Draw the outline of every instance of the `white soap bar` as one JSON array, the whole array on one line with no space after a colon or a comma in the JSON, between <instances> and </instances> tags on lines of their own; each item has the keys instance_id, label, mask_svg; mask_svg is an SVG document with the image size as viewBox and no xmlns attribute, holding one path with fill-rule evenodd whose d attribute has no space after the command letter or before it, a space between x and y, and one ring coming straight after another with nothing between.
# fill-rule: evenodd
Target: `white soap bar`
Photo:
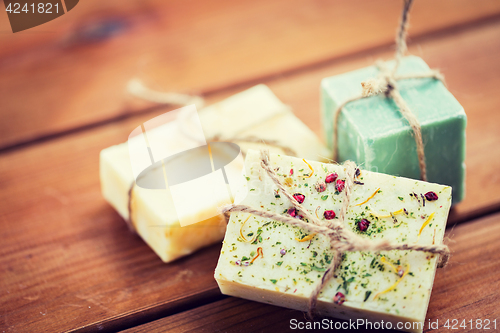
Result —
<instances>
[{"instance_id":1,"label":"white soap bar","mask_svg":"<svg viewBox=\"0 0 500 333\"><path fill-rule=\"evenodd\" d=\"M263 139L263 143L236 142L244 152L249 147L261 148L266 147L275 152L284 152L280 148L264 143L271 140L282 146L291 148L297 155L316 160L325 160L331 152L322 144L316 135L299 120L287 106L280 102L267 86L259 85L199 111L199 115L205 136L207 141L216 136L220 140L238 138L256 137ZM170 191L166 189L145 189L134 185L130 202L134 228L138 233L159 256L165 263L189 254L203 247L222 240L225 229L225 219L219 215L190 226L181 227L175 210ZM100 171L101 187L104 198L112 205L125 220L129 220L129 190L134 181L129 155L128 143L124 143L102 150L100 156ZM173 121L153 129L156 141L165 143L164 150L180 151L191 148L193 139L180 129L180 121ZM198 215L201 220L212 207L195 206L192 211L194 220ZM233 171L240 171L244 165L232 165ZM220 201L217 205L225 203Z\"/></svg>"},{"instance_id":2,"label":"white soap bar","mask_svg":"<svg viewBox=\"0 0 500 333\"><path fill-rule=\"evenodd\" d=\"M222 293L303 311L308 311L308 299L333 257L326 237L318 234L311 237L307 231L279 222L240 212L231 214L215 275ZM317 309L319 314L344 319L363 318L373 321L422 323L425 319L437 264L437 257L428 253L411 251L382 251L378 252L346 252L338 269L319 295ZM395 243L442 244L448 214L451 203L451 187L366 171L361 171L358 181L363 184L354 185L350 205L343 225L362 236L374 239L388 239ZM327 175L336 173L339 180L345 180L345 169L341 166L309 161L314 173L308 178L312 171L302 159L271 154L270 163L289 192L303 194L305 198L302 205L321 220L325 220L325 211L333 210L338 216L344 197L343 193L335 189L336 181L326 184L326 190L319 193L314 184L325 180ZM245 164L248 194L241 204L281 214L287 214L292 206L286 197L277 193L277 187L260 165L260 152L250 150L247 154ZM421 199L429 192L434 192L439 199L431 201ZM411 324L409 331L421 332L420 324ZM393 289L389 288L400 281Z\"/></svg>"}]
</instances>

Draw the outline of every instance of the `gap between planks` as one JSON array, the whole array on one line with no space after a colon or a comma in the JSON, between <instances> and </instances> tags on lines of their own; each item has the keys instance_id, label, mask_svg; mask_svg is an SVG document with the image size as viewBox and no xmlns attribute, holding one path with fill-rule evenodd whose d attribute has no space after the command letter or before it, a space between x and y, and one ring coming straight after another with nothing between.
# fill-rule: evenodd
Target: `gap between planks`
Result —
<instances>
[{"instance_id":1,"label":"gap between planks","mask_svg":"<svg viewBox=\"0 0 500 333\"><path fill-rule=\"evenodd\" d=\"M96 183L97 181L97 176L95 175L96 165L94 161L97 157L97 153L90 154L93 156L88 155L90 147L93 141L92 140L96 141L95 144L96 146L95 151L98 152L97 147L101 147L105 144L102 142L110 142L113 140L115 140L123 134L123 137L126 137L127 132L126 128L134 123L139 117L128 120L128 125L124 126L124 124L120 123L116 124L116 130L120 132L120 134L114 133L111 128L107 128L108 132L102 133L102 129L91 131L84 133L80 133L77 138L73 137L69 137L64 140L58 140L59 148L61 150L67 151L69 147L75 146L75 148L78 147L80 142L85 142L86 147L79 149L74 149L73 156L78 159L80 159L79 153L86 153L87 157L82 159L78 163L72 164L64 164L67 169L59 169L53 170L52 168L50 173L42 166L41 170L38 169L21 167L20 169L30 171L24 174L29 176L32 183L30 186L34 185L38 187L43 186L48 184L53 187L54 187L62 193L67 193L69 196L70 203L73 199L75 203L78 202L78 205L75 204L75 208L72 209L73 212L70 214L61 208L58 212L58 206L50 205L46 198L43 199L44 203L48 210L54 211L55 212L50 214L42 210L36 212L29 209L31 206L35 206L34 208L40 209L40 206L36 206L36 202L37 203L30 193L33 191L24 187L18 188L22 185L22 181L24 177L26 184L27 177L20 173L17 174L13 171L8 174L14 177L10 178L8 177L4 178L6 181L6 188L9 189L10 197L12 197L12 193L10 191L24 195L25 205L28 207L23 207L23 210L25 210L27 215L21 217L26 220L32 218L36 219L32 222L37 222L40 215L47 218L47 220L52 219L64 219L67 213L67 218L71 217L72 218L79 222L88 222L91 220L87 219L83 219L81 215L83 214L82 211L77 211L80 210L89 211L96 214L91 216L93 220L98 216L99 225L102 221L103 215L107 215L105 214L112 209L110 208L96 208L96 204L95 200L89 200L89 198L93 197L93 193L98 191ZM46 154L50 156L54 157L54 153L58 157L57 151L58 144L50 143L44 146L45 149L38 149L38 147L32 147L32 149L21 150L16 152L11 152L11 154L4 154L2 162L11 163L16 161L23 161L23 162L36 160L38 158L44 159ZM55 181L62 181L58 179L61 178L61 174L62 172L63 180L69 182L68 173L68 166L72 174L79 174L88 178L92 181L87 180L80 183L73 184L78 187L78 194L76 194L67 189ZM145 254L137 257L142 261L146 261L153 262L154 260L150 258L153 256L147 248L142 243L136 242L132 243L132 247L137 249L133 251L141 251ZM131 242L129 241L127 237L117 238L118 243L122 243L127 242L127 246L121 245L123 247L117 250L125 251L125 247L130 247ZM124 312L128 315L136 317L140 317L140 312L138 312L134 309L128 309L128 311ZM432 43L440 43L444 42L450 44L450 42L454 42L452 44L458 43L459 44L465 42L460 39L454 39L451 41L443 41L439 40ZM81 229L75 230L70 231L73 233L70 235L78 235L78 241L82 239ZM12 208L13 202L14 199L5 197L8 203L4 202L6 208L7 207ZM60 173L52 178L48 177L50 181L54 181L54 184L46 181L47 176L53 173L55 171ZM477 105L477 107L481 107L481 101L474 98L474 102L473 105ZM125 258L121 257L112 257L113 261L127 260ZM41 275L47 277L49 273L37 271L37 275ZM12 250L18 253L19 249L17 245L25 245L20 243L15 246ZM96 230L96 234L102 233L102 232L108 230L102 228ZM153 268L156 270L160 270L164 267L156 264ZM98 323L100 323L114 320L113 317L109 318L109 317ZM473 38L483 38L483 44L484 42L484 37L481 37L481 34L474 34ZM479 205L481 198L476 198L473 204ZM26 244L26 246L35 244L33 247L38 247L39 243L31 241L32 244ZM61 238L67 234L65 233L59 235L57 229L51 231L57 233ZM472 80L472 84L479 83L474 81L474 77L469 77L468 81ZM26 227L32 230L38 223L34 224ZM14 230L17 232L26 232L21 228ZM201 253L187 260L195 260ZM131 278L131 274L132 272L128 271L126 278ZM489 111L496 102L491 105L487 105L487 108ZM488 66L492 65L488 61L489 58L486 58L486 65ZM59 256L64 254L67 251L55 253ZM85 168L77 168L83 163L85 166L89 166ZM37 183L37 177L42 178L43 175L44 182L42 182L38 179ZM43 241L52 242L53 238L49 238ZM461 52L469 52L468 48L464 48ZM25 314L24 320L32 319ZM474 173L475 172L481 173L481 169L475 169ZM277 86L279 91L283 91L283 87ZM92 244L98 244L97 240L92 240ZM481 69L481 65L474 69L476 70ZM466 62L464 66L468 67L470 64ZM217 291L216 286L210 290ZM433 53L439 53L444 50L439 50ZM476 188L480 186L483 187L483 185L476 184ZM120 230L120 228L114 228L113 231ZM22 218L17 224L23 223ZM17 186L11 186L14 181ZM97 328L98 324L93 325L95 326L89 326ZM303 80L297 83L304 84ZM477 136L474 142L479 141ZM63 162L69 163L65 158ZM118 316L124 320L123 315ZM146 120L146 116L142 116L143 119ZM466 75L470 75L470 73L466 72L465 71ZM159 305L153 302L150 304L156 304L157 307ZM20 158L19 154L20 155L25 157L24 158ZM75 261L75 265L79 263L78 261ZM69 253L76 253L70 250ZM315 85L313 89L318 89ZM481 158L486 155L481 154ZM18 240L23 240L20 236ZM108 127L114 127L112 124ZM83 206L83 208L79 208L78 206ZM7 230L9 229L9 225L7 225ZM491 167L495 166L494 162ZM109 247L110 243L105 246ZM499 30L494 30L492 31L496 32ZM92 187L92 191L88 190ZM113 219L117 220L117 216ZM8 268L8 265L3 266ZM306 80L307 83L311 81ZM54 166L50 168L57 167L58 166ZM66 172L66 178L64 178L65 174ZM76 207L76 214L74 211ZM9 242L7 239L6 241L8 244ZM34 156L33 153L37 153ZM13 205L16 207L19 205ZM468 226L465 223L464 226ZM48 257L47 260L51 260ZM73 271L72 274L76 274ZM26 238L24 241L27 242ZM124 122L126 120L121 120ZM92 163L89 162L92 160ZM60 280L57 281L60 283ZM111 137L113 138L111 141ZM85 268L89 268L85 266ZM139 310L141 309L139 306ZM98 314L97 312L94 314ZM349 65L352 66L353 64ZM19 217L18 215L15 216ZM83 224L85 223L78 223ZM65 228L58 228L61 229Z\"/></svg>"},{"instance_id":2,"label":"gap between planks","mask_svg":"<svg viewBox=\"0 0 500 333\"><path fill-rule=\"evenodd\" d=\"M77 333L93 332L97 331L102 332L115 332L126 329L130 327L138 326L152 322L168 316L175 315L193 309L193 304L196 304L194 308L205 306L224 299L228 297L219 293L218 289L215 290L211 289L204 292L196 294L196 303L194 303L187 298L180 299L171 303L169 303L167 308L165 304L153 305L147 307L139 310L135 310L131 312L123 313L115 317L96 323L94 323L67 331L69 333ZM134 314L138 314L139 312L141 316L134 316Z\"/></svg>"},{"instance_id":3,"label":"gap between planks","mask_svg":"<svg viewBox=\"0 0 500 333\"><path fill-rule=\"evenodd\" d=\"M242 90L256 84L263 83L267 84L277 80L281 80L283 76L295 76L311 70L315 70L348 60L358 59L386 51L394 47L392 42L360 50L353 53L346 53L312 63L267 75L256 77L201 91L200 95L206 98L229 91L233 91L238 89ZM138 115L152 113L168 106L162 105L157 105L137 109L132 111L124 110L117 116L71 128L53 133L32 138L9 145L0 147L0 154L14 150L60 138L64 136L102 126L125 119L131 118ZM500 13L496 13L488 16L474 19L469 21L458 23L432 31L410 36L409 44L416 44L428 41L434 39L444 38L457 33L471 29L479 29L497 22L500 18ZM177 108L171 105L171 109Z\"/></svg>"},{"instance_id":4,"label":"gap between planks","mask_svg":"<svg viewBox=\"0 0 500 333\"><path fill-rule=\"evenodd\" d=\"M448 266L443 269L438 269L425 323L439 321L439 330L433 330L424 325L424 332L450 332L443 326L447 319L457 319L460 323L464 320L488 319L492 320L497 319L497 330L499 327L500 311L497 305L500 301L500 281L496 275L500 268L500 258L497 254L500 250L500 243L495 240L500 232L500 214L494 214L447 230L446 235L454 240L450 245L453 255ZM306 321L303 312L230 297L145 324L127 329L123 332L195 332L202 329L206 332L236 332L243 331L282 332L289 329L290 320ZM460 331L465 332L477 331L469 328ZM358 332L355 330L344 330L348 332ZM400 332L392 330L388 332Z\"/></svg>"}]
</instances>

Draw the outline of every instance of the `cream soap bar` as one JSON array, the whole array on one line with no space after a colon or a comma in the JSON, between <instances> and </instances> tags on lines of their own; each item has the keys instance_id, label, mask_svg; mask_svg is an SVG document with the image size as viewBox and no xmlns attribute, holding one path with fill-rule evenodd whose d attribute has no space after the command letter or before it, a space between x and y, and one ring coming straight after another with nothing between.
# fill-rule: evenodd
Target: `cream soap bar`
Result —
<instances>
[{"instance_id":1,"label":"cream soap bar","mask_svg":"<svg viewBox=\"0 0 500 333\"><path fill-rule=\"evenodd\" d=\"M262 148L266 147L275 152L284 153L280 146L287 147L297 154L315 160L324 160L331 152L321 143L317 136L294 115L292 111L277 98L266 85L258 85L201 110L199 116L206 140L210 142L212 138L233 140L244 152L248 147ZM130 206L133 228L165 263L189 254L203 247L222 240L225 229L225 222L221 215L206 219L202 218L212 207L193 207L192 215L205 221L181 228L175 210L170 191L166 189L145 189L134 184L131 194ZM101 187L104 198L110 203L125 220L129 221L129 191L134 181L129 155L128 143L124 143L103 150L100 154L100 171ZM181 124L178 119L154 129L155 140L165 143L165 150L177 151L191 148L193 138L183 133L180 128ZM263 141L276 144L254 143L234 140L236 138L259 138ZM229 167L233 168L232 172L241 172L243 166L232 163ZM187 156L192 161L196 161L197 156Z\"/></svg>"},{"instance_id":2,"label":"cream soap bar","mask_svg":"<svg viewBox=\"0 0 500 333\"><path fill-rule=\"evenodd\" d=\"M333 256L327 238L284 223L240 212L231 214L216 271L215 276L222 293L252 300L304 311L308 311L308 299L314 288L320 281ZM421 332L425 318L437 265L437 257L426 252L394 251L373 252L346 252L333 278L327 283L318 297L317 312L322 315L345 319L363 318L373 322L382 320L393 323L395 329L398 322L407 323L408 331ZM388 239L395 243L441 244L451 203L451 187L366 171L361 171L353 190L344 225L361 236L375 240ZM342 182L345 178L345 172L342 166L311 161L271 153L269 162L289 192L304 201L302 205L321 220L338 215L344 197ZM249 151L244 164L249 192L241 204L281 214L299 217L286 197L278 192L276 186L260 165L260 154L255 151Z\"/></svg>"}]
</instances>

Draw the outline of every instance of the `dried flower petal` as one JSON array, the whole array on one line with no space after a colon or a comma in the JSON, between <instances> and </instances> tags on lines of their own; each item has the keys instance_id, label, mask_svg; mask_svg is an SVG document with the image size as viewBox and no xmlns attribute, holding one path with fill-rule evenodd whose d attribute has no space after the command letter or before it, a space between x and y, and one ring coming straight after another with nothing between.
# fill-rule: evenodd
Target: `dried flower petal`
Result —
<instances>
[{"instance_id":1,"label":"dried flower petal","mask_svg":"<svg viewBox=\"0 0 500 333\"><path fill-rule=\"evenodd\" d=\"M295 193L293 196L296 201L300 204L304 202L305 198L305 196L303 194L299 193Z\"/></svg>"},{"instance_id":2,"label":"dried flower petal","mask_svg":"<svg viewBox=\"0 0 500 333\"><path fill-rule=\"evenodd\" d=\"M436 193L432 191L430 191L425 194L425 198L429 201L434 201L438 199L438 197Z\"/></svg>"},{"instance_id":3,"label":"dried flower petal","mask_svg":"<svg viewBox=\"0 0 500 333\"><path fill-rule=\"evenodd\" d=\"M361 232L365 232L368 228L370 224L370 221L366 220L368 219L363 219L358 222L358 227Z\"/></svg>"},{"instance_id":4,"label":"dried flower petal","mask_svg":"<svg viewBox=\"0 0 500 333\"><path fill-rule=\"evenodd\" d=\"M326 189L326 183L321 181L318 181L315 185L315 189L320 193L325 191Z\"/></svg>"},{"instance_id":5,"label":"dried flower petal","mask_svg":"<svg viewBox=\"0 0 500 333\"><path fill-rule=\"evenodd\" d=\"M338 305L342 305L345 301L345 295L343 293L339 292L337 292L333 299L334 303Z\"/></svg>"},{"instance_id":6,"label":"dried flower petal","mask_svg":"<svg viewBox=\"0 0 500 333\"><path fill-rule=\"evenodd\" d=\"M337 179L335 186L335 187L338 192L342 192L343 188L344 190L345 185L345 181L343 180Z\"/></svg>"},{"instance_id":7,"label":"dried flower petal","mask_svg":"<svg viewBox=\"0 0 500 333\"><path fill-rule=\"evenodd\" d=\"M324 215L325 219L329 220L334 219L336 215L334 211L332 210L326 210L324 213Z\"/></svg>"},{"instance_id":8,"label":"dried flower petal","mask_svg":"<svg viewBox=\"0 0 500 333\"><path fill-rule=\"evenodd\" d=\"M335 181L338 177L338 174L337 173L334 173L327 175L325 179L326 184L327 183L331 183Z\"/></svg>"},{"instance_id":9,"label":"dried flower petal","mask_svg":"<svg viewBox=\"0 0 500 333\"><path fill-rule=\"evenodd\" d=\"M287 212L290 216L295 218L302 219L303 217L304 216L300 215L298 210L293 207L287 210Z\"/></svg>"}]
</instances>

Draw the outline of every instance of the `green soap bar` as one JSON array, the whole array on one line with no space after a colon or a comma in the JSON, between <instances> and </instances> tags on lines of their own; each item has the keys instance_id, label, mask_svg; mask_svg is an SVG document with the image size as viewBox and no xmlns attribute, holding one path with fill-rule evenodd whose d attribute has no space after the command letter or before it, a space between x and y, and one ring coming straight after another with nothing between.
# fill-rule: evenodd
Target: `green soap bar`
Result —
<instances>
[{"instance_id":1,"label":"green soap bar","mask_svg":"<svg viewBox=\"0 0 500 333\"><path fill-rule=\"evenodd\" d=\"M406 119L402 116L393 100L382 94L349 103L343 108L338 121L338 162L349 160L355 161L367 170L416 179L420 179L420 171L413 133ZM421 124L427 170L428 181L451 186L453 193L453 204L459 203L464 197L465 187L465 138L466 116L462 106L446 88L441 81L430 78L401 80L397 82L400 93ZM360 94L362 81L377 77L379 70L374 66L323 79L321 84L323 125L327 143L331 149L333 145L333 117L336 107L347 99ZM403 58L396 74L405 74L424 73L430 70L428 66L420 57L410 56ZM393 66L395 62L389 62L388 66Z\"/></svg>"}]
</instances>

